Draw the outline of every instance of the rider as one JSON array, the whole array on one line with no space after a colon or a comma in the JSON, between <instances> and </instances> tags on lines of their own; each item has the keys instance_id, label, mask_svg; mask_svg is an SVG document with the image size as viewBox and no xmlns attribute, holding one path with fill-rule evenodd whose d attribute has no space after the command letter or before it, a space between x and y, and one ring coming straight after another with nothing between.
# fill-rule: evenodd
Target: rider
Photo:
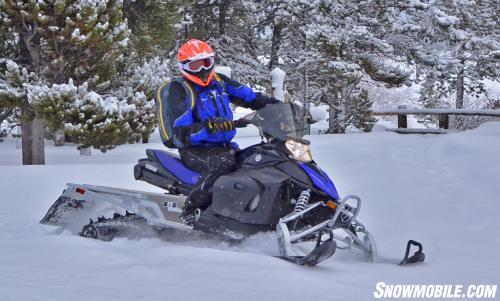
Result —
<instances>
[{"instance_id":1,"label":"rider","mask_svg":"<svg viewBox=\"0 0 500 301\"><path fill-rule=\"evenodd\" d=\"M196 209L204 210L210 205L211 187L219 176L234 170L236 163L236 156L237 144L231 141L236 134L230 103L255 110L259 109L270 103L278 103L277 99L266 96L253 90L222 74L214 73L214 52L208 44L200 40L192 39L180 46L177 55L178 63L182 76L160 86L158 90L157 104L160 130L163 143L168 147L178 148L181 159L185 166L201 174L202 178L189 195L185 203L181 217L186 224L193 225L196 219L195 214Z\"/></svg>"}]
</instances>

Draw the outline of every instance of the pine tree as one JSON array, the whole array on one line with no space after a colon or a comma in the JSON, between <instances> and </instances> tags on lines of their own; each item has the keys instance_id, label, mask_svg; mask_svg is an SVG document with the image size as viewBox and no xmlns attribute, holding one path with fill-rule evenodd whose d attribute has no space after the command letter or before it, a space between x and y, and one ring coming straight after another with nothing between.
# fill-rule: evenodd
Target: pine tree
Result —
<instances>
[{"instance_id":1,"label":"pine tree","mask_svg":"<svg viewBox=\"0 0 500 301\"><path fill-rule=\"evenodd\" d=\"M355 91L349 96L349 100L347 102L348 107L346 111L348 112L347 119L349 124L352 124L356 128L365 132L371 131L374 125L376 120L370 113L371 108L373 104L369 99L369 95L367 89L360 89L359 91Z\"/></svg>"},{"instance_id":2,"label":"pine tree","mask_svg":"<svg viewBox=\"0 0 500 301\"><path fill-rule=\"evenodd\" d=\"M156 89L164 82L171 78L168 63L169 59L163 59L155 57L142 63L131 65L122 76L124 79L119 89L113 94L120 98L128 99L128 103L135 103L135 113L133 118L129 122L132 130L140 136L143 143L148 142L149 136L154 130L157 124L155 108Z\"/></svg>"},{"instance_id":3,"label":"pine tree","mask_svg":"<svg viewBox=\"0 0 500 301\"><path fill-rule=\"evenodd\" d=\"M128 21L128 26L131 32L131 48L139 60L145 60L154 58L156 56L163 56L175 47L175 40L177 31L175 25L181 20L181 10L182 4L186 1L147 0L141 1L125 0L123 5L124 7L124 14Z\"/></svg>"},{"instance_id":4,"label":"pine tree","mask_svg":"<svg viewBox=\"0 0 500 301\"><path fill-rule=\"evenodd\" d=\"M369 76L372 80L385 83L390 86L398 86L406 83L409 77L409 72L403 69L395 63L398 58L392 46L385 39L386 30L391 23L380 17L385 8L382 4L374 1L361 1L356 3L322 0L311 13L312 18L308 25L308 33L312 42L311 46L322 55L315 60L313 85L317 92L315 96L316 100L329 105L329 133L343 133L350 124L364 130L370 128L373 121L366 118L369 114L366 91L360 92L358 86L364 76Z\"/></svg>"},{"instance_id":5,"label":"pine tree","mask_svg":"<svg viewBox=\"0 0 500 301\"><path fill-rule=\"evenodd\" d=\"M426 80L421 83L421 87L419 93L419 97L418 101L422 107L426 108L437 109L443 106L442 98L443 99L445 93L442 88L442 83L439 82L434 78L427 76ZM437 117L428 115L419 115L417 120L421 123L428 125L433 125L437 123Z\"/></svg>"},{"instance_id":6,"label":"pine tree","mask_svg":"<svg viewBox=\"0 0 500 301\"><path fill-rule=\"evenodd\" d=\"M82 147L94 146L104 151L121 143L136 140L142 135L141 131L151 131L141 125L133 127L136 122L136 108L142 103L130 93L120 95L120 74L125 68L125 54L127 50L129 35L121 1L34 1L16 2L9 0L0 1L2 41L7 40L8 50L5 57L0 62L0 100L22 110L23 139L28 138L31 124L37 124L38 128L35 132L42 135L37 141L43 141L43 123L36 121L43 119L46 126L52 131L65 130L70 137ZM27 164L34 163L43 163L43 156L38 156L34 162L29 144L23 145L23 162ZM38 145L38 153L43 155L43 146Z\"/></svg>"},{"instance_id":7,"label":"pine tree","mask_svg":"<svg viewBox=\"0 0 500 301\"><path fill-rule=\"evenodd\" d=\"M14 114L14 110L12 109L13 108L0 106L0 142L2 142L4 137L6 137L10 132L12 128L13 119L12 121L12 119Z\"/></svg>"},{"instance_id":8,"label":"pine tree","mask_svg":"<svg viewBox=\"0 0 500 301\"><path fill-rule=\"evenodd\" d=\"M485 92L483 83L483 79L498 80L500 74L499 67L500 34L498 10L498 1L490 0L481 1L455 0L446 0L444 1L414 1L406 5L394 5L392 10L387 11L387 16L393 20L395 32L393 41L399 51L416 65L422 80L431 77L445 83L447 88L446 95L455 95L455 108L462 108L464 104L464 98L467 94L478 96Z\"/></svg>"},{"instance_id":9,"label":"pine tree","mask_svg":"<svg viewBox=\"0 0 500 301\"><path fill-rule=\"evenodd\" d=\"M267 85L268 77L265 67L258 58L260 51L259 43L255 41L256 35L256 18L248 11L250 2L241 0L234 1L222 0L215 1L207 0L197 0L185 4L182 8L183 17L177 27L179 30L178 35L180 43L187 41L188 39L195 38L207 41L214 48L216 55L216 64L231 67L232 71L232 77L243 83L263 87ZM177 73L177 67L172 63L172 73Z\"/></svg>"}]
</instances>

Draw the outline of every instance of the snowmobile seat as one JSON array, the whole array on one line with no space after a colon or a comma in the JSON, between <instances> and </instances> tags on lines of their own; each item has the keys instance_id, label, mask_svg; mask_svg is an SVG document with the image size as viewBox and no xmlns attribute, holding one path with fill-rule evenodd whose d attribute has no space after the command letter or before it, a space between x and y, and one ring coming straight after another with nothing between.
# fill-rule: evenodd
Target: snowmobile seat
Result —
<instances>
[{"instance_id":1,"label":"snowmobile seat","mask_svg":"<svg viewBox=\"0 0 500 301\"><path fill-rule=\"evenodd\" d=\"M165 169L185 184L195 185L199 180L202 175L186 167L182 162L176 155L160 150L152 150L154 155Z\"/></svg>"}]
</instances>

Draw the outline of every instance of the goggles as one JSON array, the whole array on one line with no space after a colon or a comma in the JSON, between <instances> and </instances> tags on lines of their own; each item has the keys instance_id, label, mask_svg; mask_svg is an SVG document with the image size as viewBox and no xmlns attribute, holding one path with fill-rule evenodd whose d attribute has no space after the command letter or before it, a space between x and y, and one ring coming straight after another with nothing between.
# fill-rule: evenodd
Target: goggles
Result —
<instances>
[{"instance_id":1,"label":"goggles","mask_svg":"<svg viewBox=\"0 0 500 301\"><path fill-rule=\"evenodd\" d=\"M214 57L209 57L201 59L198 60L190 61L183 63L179 63L180 68L183 70L189 71L195 73L199 72L203 69L208 70L212 68L214 64Z\"/></svg>"}]
</instances>

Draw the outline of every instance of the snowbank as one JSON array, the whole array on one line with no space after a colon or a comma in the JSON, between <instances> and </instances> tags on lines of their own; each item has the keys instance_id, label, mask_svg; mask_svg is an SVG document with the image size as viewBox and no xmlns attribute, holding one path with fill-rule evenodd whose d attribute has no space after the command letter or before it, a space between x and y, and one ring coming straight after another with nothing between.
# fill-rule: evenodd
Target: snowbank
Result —
<instances>
[{"instance_id":1,"label":"snowbank","mask_svg":"<svg viewBox=\"0 0 500 301\"><path fill-rule=\"evenodd\" d=\"M500 135L500 122L488 122L483 124L482 124L477 128L472 130L471 133L476 134L496 135Z\"/></svg>"}]
</instances>

